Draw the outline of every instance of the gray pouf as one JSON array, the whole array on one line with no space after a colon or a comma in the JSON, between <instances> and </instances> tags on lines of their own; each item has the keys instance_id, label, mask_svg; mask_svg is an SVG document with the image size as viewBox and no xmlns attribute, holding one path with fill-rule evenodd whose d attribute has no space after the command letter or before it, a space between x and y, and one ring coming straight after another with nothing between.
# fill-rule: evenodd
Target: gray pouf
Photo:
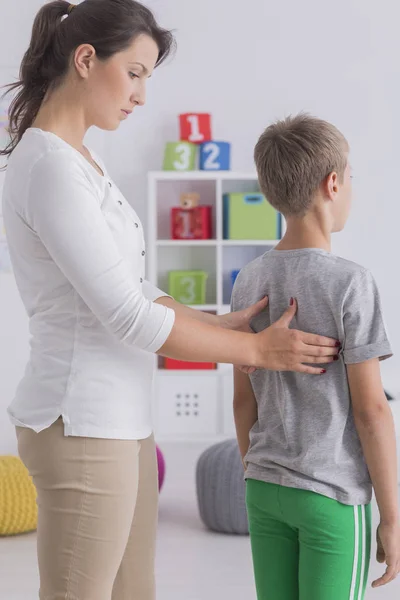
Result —
<instances>
[{"instance_id":1,"label":"gray pouf","mask_svg":"<svg viewBox=\"0 0 400 600\"><path fill-rule=\"evenodd\" d=\"M203 522L210 530L223 533L248 535L248 522L245 501L245 486L243 465L236 440L228 440L210 447L200 457L197 464L196 473L197 496L200 515Z\"/></svg>"}]
</instances>

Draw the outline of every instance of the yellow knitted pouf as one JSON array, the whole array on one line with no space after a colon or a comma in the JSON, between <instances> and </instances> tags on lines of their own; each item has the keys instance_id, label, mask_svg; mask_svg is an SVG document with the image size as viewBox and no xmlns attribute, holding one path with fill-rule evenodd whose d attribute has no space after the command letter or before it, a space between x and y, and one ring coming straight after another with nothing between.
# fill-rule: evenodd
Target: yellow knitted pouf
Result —
<instances>
[{"instance_id":1,"label":"yellow knitted pouf","mask_svg":"<svg viewBox=\"0 0 400 600\"><path fill-rule=\"evenodd\" d=\"M36 490L26 468L22 462L18 457L10 456L0 456L0 536L7 536L30 532L35 530L37 526L37 517Z\"/></svg>"}]
</instances>

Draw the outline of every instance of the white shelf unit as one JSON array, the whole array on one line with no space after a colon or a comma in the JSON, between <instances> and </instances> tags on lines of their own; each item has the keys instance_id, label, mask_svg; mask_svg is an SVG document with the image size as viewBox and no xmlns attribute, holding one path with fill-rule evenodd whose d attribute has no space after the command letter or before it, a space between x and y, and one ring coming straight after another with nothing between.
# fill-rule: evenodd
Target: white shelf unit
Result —
<instances>
[{"instance_id":1,"label":"white shelf unit","mask_svg":"<svg viewBox=\"0 0 400 600\"><path fill-rule=\"evenodd\" d=\"M260 191L256 173L195 171L189 172L174 172L163 171L148 173L148 279L168 293L168 274L170 270L200 269L209 272L205 305L193 305L195 309L222 314L230 311L231 271L240 268L275 245L278 240L223 240L223 194L231 192L253 192ZM221 439L235 436L232 406L233 386L232 369L231 365L218 365L216 370L168 370L161 368L162 361L156 358L156 373L153 398L155 430L158 440L167 439L196 440L205 439ZM201 204L212 204L213 220L212 240L172 240L170 236L170 212L172 207L179 206L180 194L191 192L199 192Z\"/></svg>"}]
</instances>

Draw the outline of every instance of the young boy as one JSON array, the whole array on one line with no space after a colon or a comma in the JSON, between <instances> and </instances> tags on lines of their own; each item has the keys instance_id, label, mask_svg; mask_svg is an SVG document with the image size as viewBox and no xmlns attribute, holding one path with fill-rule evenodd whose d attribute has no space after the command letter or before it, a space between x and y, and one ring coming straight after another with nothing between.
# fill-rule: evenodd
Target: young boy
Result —
<instances>
[{"instance_id":1,"label":"young boy","mask_svg":"<svg viewBox=\"0 0 400 600\"><path fill-rule=\"evenodd\" d=\"M278 319L290 299L299 305L293 327L338 338L343 345L339 358L319 379L303 374L259 370L250 375L235 370L234 412L239 445L246 469L247 505L258 600L363 600L365 591L370 557L371 525L370 503L373 485L380 513L378 560L387 564L386 572L373 586L383 585L396 577L400 569L400 536L395 434L392 416L381 382L379 361L392 355L385 330L378 291L371 275L366 269L331 254L331 233L343 230L351 205L351 174L348 160L349 148L344 136L332 125L304 114L273 124L261 135L255 150L255 160L261 189L270 203L286 217L287 232L276 248L246 266L237 277L232 299L233 310L240 310L266 295L270 296L268 309L253 321L253 330L260 331Z\"/></svg>"}]
</instances>

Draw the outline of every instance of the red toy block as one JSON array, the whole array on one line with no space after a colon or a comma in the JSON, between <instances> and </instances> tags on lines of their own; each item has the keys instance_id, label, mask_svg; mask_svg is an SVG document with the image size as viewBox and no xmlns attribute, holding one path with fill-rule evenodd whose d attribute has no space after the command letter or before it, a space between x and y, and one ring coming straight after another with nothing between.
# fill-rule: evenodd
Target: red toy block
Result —
<instances>
[{"instance_id":1,"label":"red toy block","mask_svg":"<svg viewBox=\"0 0 400 600\"><path fill-rule=\"evenodd\" d=\"M197 144L201 144L212 139L211 130L211 115L206 113L188 113L179 115L180 127L180 141L186 141Z\"/></svg>"},{"instance_id":2,"label":"red toy block","mask_svg":"<svg viewBox=\"0 0 400 600\"><path fill-rule=\"evenodd\" d=\"M172 370L209 370L216 369L216 363L189 362L185 361L177 360L169 358L165 358L164 365L165 369Z\"/></svg>"},{"instance_id":3,"label":"red toy block","mask_svg":"<svg viewBox=\"0 0 400 600\"><path fill-rule=\"evenodd\" d=\"M211 239L212 235L212 206L208 205L203 205L188 209L183 209L179 207L173 207L171 210L171 238L176 240L181 239Z\"/></svg>"}]
</instances>

